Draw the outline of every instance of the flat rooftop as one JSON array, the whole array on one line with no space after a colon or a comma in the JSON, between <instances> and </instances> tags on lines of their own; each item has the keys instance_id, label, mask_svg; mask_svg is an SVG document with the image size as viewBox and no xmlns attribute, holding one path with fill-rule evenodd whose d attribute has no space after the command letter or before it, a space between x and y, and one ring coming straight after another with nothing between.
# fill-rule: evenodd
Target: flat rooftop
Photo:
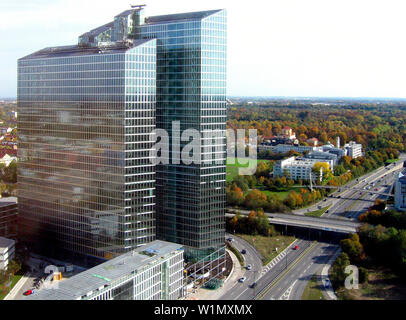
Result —
<instances>
[{"instance_id":1,"label":"flat rooftop","mask_svg":"<svg viewBox=\"0 0 406 320\"><path fill-rule=\"evenodd\" d=\"M17 197L7 197L3 198L0 198L0 207L9 205L13 204L17 204L18 201Z\"/></svg>"},{"instance_id":2,"label":"flat rooftop","mask_svg":"<svg viewBox=\"0 0 406 320\"><path fill-rule=\"evenodd\" d=\"M86 55L105 54L111 54L123 52L143 44L152 40L153 39L140 39L138 40L132 40L132 43L118 42L112 42L103 46L98 47L84 46L74 45L68 46L48 47L40 50L24 57L18 60L24 60L42 58L51 58L55 57L76 56Z\"/></svg>"},{"instance_id":3,"label":"flat rooftop","mask_svg":"<svg viewBox=\"0 0 406 320\"><path fill-rule=\"evenodd\" d=\"M196 20L200 20L223 10L224 9L218 9L216 10L202 11L196 12L192 12L166 15L152 16L146 18L146 24L153 24L164 23L181 21Z\"/></svg>"},{"instance_id":4,"label":"flat rooftop","mask_svg":"<svg viewBox=\"0 0 406 320\"><path fill-rule=\"evenodd\" d=\"M14 240L3 237L0 237L0 252L3 252L6 248L7 250L10 246L14 245L15 241Z\"/></svg>"},{"instance_id":5,"label":"flat rooftop","mask_svg":"<svg viewBox=\"0 0 406 320\"><path fill-rule=\"evenodd\" d=\"M183 251L183 246L178 244L157 240L124 254L78 274L68 279L57 282L59 288L51 289L42 289L36 293L25 298L27 300L75 300L85 295L89 295L96 290L106 287L123 277L127 276L133 272L138 272L149 265L157 262L161 259L176 251Z\"/></svg>"}]
</instances>

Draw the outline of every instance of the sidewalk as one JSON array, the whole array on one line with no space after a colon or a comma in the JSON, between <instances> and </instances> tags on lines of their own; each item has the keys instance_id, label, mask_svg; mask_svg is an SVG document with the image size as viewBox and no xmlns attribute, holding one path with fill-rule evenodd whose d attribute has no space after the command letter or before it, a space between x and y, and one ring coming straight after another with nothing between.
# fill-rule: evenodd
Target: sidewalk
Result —
<instances>
[{"instance_id":1,"label":"sidewalk","mask_svg":"<svg viewBox=\"0 0 406 320\"><path fill-rule=\"evenodd\" d=\"M327 263L323 268L321 272L321 279L323 290L325 294L326 297L331 300L338 300L338 299L335 293L331 284L331 282L329 279L329 274L328 272L331 266L341 252L341 249L338 249L336 252ZM325 283L328 281L329 285L326 289Z\"/></svg>"},{"instance_id":2,"label":"sidewalk","mask_svg":"<svg viewBox=\"0 0 406 320\"><path fill-rule=\"evenodd\" d=\"M197 289L195 293L190 293L185 300L217 300L227 292L235 285L239 278L243 277L245 270L241 266L236 256L231 251L227 249L228 254L229 253L233 263L232 271L225 281L221 287L216 290L210 290L203 288Z\"/></svg>"},{"instance_id":3,"label":"sidewalk","mask_svg":"<svg viewBox=\"0 0 406 320\"><path fill-rule=\"evenodd\" d=\"M14 300L14 299L16 295L19 291L30 278L31 275L30 272L26 272L21 279L17 282L9 293L5 296L3 300Z\"/></svg>"}]
</instances>

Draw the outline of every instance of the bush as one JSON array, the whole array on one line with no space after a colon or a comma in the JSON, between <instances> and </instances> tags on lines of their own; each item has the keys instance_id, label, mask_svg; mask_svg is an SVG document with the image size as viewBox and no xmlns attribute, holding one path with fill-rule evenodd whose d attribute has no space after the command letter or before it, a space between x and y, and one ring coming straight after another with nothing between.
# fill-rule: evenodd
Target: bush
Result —
<instances>
[{"instance_id":1,"label":"bush","mask_svg":"<svg viewBox=\"0 0 406 320\"><path fill-rule=\"evenodd\" d=\"M222 281L219 279L213 279L209 280L205 285L205 289L206 288L210 290L215 290L219 288L222 284Z\"/></svg>"},{"instance_id":2,"label":"bush","mask_svg":"<svg viewBox=\"0 0 406 320\"><path fill-rule=\"evenodd\" d=\"M369 273L367 269L362 267L360 267L359 270L359 283L367 283L368 281Z\"/></svg>"}]
</instances>

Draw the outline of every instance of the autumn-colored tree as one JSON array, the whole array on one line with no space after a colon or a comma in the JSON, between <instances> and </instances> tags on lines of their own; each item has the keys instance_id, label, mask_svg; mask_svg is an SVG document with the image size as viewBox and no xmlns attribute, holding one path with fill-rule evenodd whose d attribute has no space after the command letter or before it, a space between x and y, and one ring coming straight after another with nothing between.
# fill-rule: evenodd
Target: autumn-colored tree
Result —
<instances>
[{"instance_id":1,"label":"autumn-colored tree","mask_svg":"<svg viewBox=\"0 0 406 320\"><path fill-rule=\"evenodd\" d=\"M297 193L295 191L291 191L288 195L286 199L285 200L285 204L290 208L296 208L297 204Z\"/></svg>"},{"instance_id":2,"label":"autumn-colored tree","mask_svg":"<svg viewBox=\"0 0 406 320\"><path fill-rule=\"evenodd\" d=\"M248 219L251 219L252 220L256 218L257 216L257 215L256 211L253 210L252 209L248 215Z\"/></svg>"},{"instance_id":3,"label":"autumn-colored tree","mask_svg":"<svg viewBox=\"0 0 406 320\"><path fill-rule=\"evenodd\" d=\"M252 209L263 208L266 206L267 202L267 197L260 191L256 189L250 191L245 198L244 202L246 207Z\"/></svg>"},{"instance_id":4,"label":"autumn-colored tree","mask_svg":"<svg viewBox=\"0 0 406 320\"><path fill-rule=\"evenodd\" d=\"M226 189L226 193L227 203L230 205L237 205L237 206L242 204L244 200L243 192L242 191L237 185L234 184L230 186L232 187L227 187Z\"/></svg>"},{"instance_id":5,"label":"autumn-colored tree","mask_svg":"<svg viewBox=\"0 0 406 320\"><path fill-rule=\"evenodd\" d=\"M343 251L343 252L347 253L350 258L350 260L354 262L359 262L366 258L365 257L364 249L360 241L358 234L352 234L349 238L341 240L340 244Z\"/></svg>"}]
</instances>

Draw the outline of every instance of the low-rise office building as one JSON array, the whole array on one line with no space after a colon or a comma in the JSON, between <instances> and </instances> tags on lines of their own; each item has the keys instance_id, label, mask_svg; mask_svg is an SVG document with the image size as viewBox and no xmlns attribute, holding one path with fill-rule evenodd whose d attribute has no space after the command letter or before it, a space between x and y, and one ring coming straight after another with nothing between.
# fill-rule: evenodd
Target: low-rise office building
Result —
<instances>
[{"instance_id":1,"label":"low-rise office building","mask_svg":"<svg viewBox=\"0 0 406 320\"><path fill-rule=\"evenodd\" d=\"M11 239L0 237L0 270L6 270L9 262L14 258L15 246L15 241Z\"/></svg>"},{"instance_id":2,"label":"low-rise office building","mask_svg":"<svg viewBox=\"0 0 406 320\"><path fill-rule=\"evenodd\" d=\"M309 153L304 155L304 158L307 159L320 160L324 161L324 160L328 161L331 160L332 162L332 166L330 166L330 169L333 170L333 165L336 165L338 162L338 156L332 153L319 151L313 151ZM300 159L302 158L297 158Z\"/></svg>"},{"instance_id":3,"label":"low-rise office building","mask_svg":"<svg viewBox=\"0 0 406 320\"><path fill-rule=\"evenodd\" d=\"M25 298L31 300L175 300L184 296L184 250L182 245L156 240L148 244L140 247L69 278L53 284L49 288L45 288Z\"/></svg>"},{"instance_id":4,"label":"low-rise office building","mask_svg":"<svg viewBox=\"0 0 406 320\"><path fill-rule=\"evenodd\" d=\"M269 150L275 153L286 153L290 151L295 151L300 153L309 152L316 150L317 150L317 147L310 146L306 146L290 144L279 144L275 145L269 144L262 144L258 145L258 152L265 151Z\"/></svg>"},{"instance_id":5,"label":"low-rise office building","mask_svg":"<svg viewBox=\"0 0 406 320\"><path fill-rule=\"evenodd\" d=\"M339 147L338 146L336 147L330 143L327 143L327 144L320 147L318 151L327 152L331 154L333 154L337 156L337 161L340 161L341 158L346 155L346 150Z\"/></svg>"},{"instance_id":6,"label":"low-rise office building","mask_svg":"<svg viewBox=\"0 0 406 320\"><path fill-rule=\"evenodd\" d=\"M291 157L290 158L276 162L274 166L273 176L276 177L286 176L288 175L291 179L296 180L310 180L312 171L315 164L319 162L328 164L331 169L333 165L333 160L327 160L311 159Z\"/></svg>"}]
</instances>

